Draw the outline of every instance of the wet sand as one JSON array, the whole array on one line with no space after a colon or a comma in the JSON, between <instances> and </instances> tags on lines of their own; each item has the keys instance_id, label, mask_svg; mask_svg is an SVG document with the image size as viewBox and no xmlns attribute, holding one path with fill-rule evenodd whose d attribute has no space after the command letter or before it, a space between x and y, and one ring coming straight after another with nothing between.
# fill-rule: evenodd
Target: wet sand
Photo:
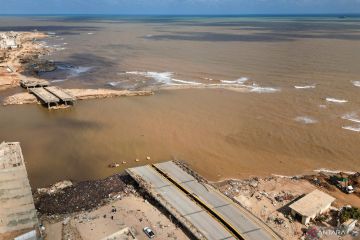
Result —
<instances>
[{"instance_id":1,"label":"wet sand","mask_svg":"<svg viewBox=\"0 0 360 240\"><path fill-rule=\"evenodd\" d=\"M293 175L319 168L329 168L359 171L358 157L360 140L357 133L341 129L342 120L337 114L341 113L341 106L333 107L319 111L315 115L321 124L300 124L292 119L298 114L296 109L288 109L280 115L273 111L275 98L285 98L290 93L266 94L240 93L226 90L204 89L188 89L184 90L165 90L157 92L154 96L82 101L77 103L75 108L65 110L51 111L37 105L10 106L1 108L0 113L0 139L21 142L32 187L45 186L62 179L81 180L105 177L129 167L172 159L184 160L199 173L210 180L275 174ZM108 168L109 163L120 162L120 168ZM313 111L311 104L308 104L309 111ZM151 161L145 159L150 155ZM134 162L137 157L140 161ZM121 164L122 160L128 163Z\"/></svg>"}]
</instances>

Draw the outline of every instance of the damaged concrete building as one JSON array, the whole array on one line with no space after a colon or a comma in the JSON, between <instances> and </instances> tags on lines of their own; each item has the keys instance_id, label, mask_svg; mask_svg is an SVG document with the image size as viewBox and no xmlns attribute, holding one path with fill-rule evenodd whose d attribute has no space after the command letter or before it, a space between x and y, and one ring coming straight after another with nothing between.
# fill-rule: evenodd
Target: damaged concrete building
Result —
<instances>
[{"instance_id":1,"label":"damaged concrete building","mask_svg":"<svg viewBox=\"0 0 360 240\"><path fill-rule=\"evenodd\" d=\"M15 49L19 47L18 40L17 41L18 35L18 33L12 32L2 32L4 33L0 33L0 49Z\"/></svg>"}]
</instances>

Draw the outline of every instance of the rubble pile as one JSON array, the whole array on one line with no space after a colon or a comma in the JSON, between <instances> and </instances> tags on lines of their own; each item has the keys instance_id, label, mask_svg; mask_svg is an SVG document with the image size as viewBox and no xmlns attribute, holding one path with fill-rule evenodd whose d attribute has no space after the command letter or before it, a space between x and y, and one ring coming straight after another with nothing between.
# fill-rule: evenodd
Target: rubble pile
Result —
<instances>
[{"instance_id":1,"label":"rubble pile","mask_svg":"<svg viewBox=\"0 0 360 240\"><path fill-rule=\"evenodd\" d=\"M19 33L13 32L1 32L0 35L0 49L14 49L18 47L19 45Z\"/></svg>"},{"instance_id":2,"label":"rubble pile","mask_svg":"<svg viewBox=\"0 0 360 240\"><path fill-rule=\"evenodd\" d=\"M34 198L36 209L42 214L52 215L53 214L65 214L89 210L97 207L114 198L119 198L128 194L136 192L132 184L130 184L131 180L128 176L122 175L115 175L102 180L85 181L73 184L66 184L64 188L57 188L53 186L48 189L49 190L40 189L34 193Z\"/></svg>"}]
</instances>

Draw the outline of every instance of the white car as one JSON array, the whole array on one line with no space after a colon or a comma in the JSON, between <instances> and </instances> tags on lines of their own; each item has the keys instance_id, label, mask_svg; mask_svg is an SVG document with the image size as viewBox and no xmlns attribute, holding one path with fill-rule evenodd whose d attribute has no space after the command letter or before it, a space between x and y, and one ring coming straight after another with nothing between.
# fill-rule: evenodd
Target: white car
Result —
<instances>
[{"instance_id":1,"label":"white car","mask_svg":"<svg viewBox=\"0 0 360 240\"><path fill-rule=\"evenodd\" d=\"M146 235L150 238L154 238L155 237L155 233L153 232L151 228L147 227L146 226L143 230Z\"/></svg>"}]
</instances>

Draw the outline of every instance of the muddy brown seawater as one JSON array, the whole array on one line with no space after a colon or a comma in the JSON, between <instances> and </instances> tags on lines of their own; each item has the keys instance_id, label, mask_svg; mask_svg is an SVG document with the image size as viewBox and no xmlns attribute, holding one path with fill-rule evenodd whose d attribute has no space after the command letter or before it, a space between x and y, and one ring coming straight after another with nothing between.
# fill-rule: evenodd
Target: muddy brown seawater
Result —
<instances>
[{"instance_id":1,"label":"muddy brown seawater","mask_svg":"<svg viewBox=\"0 0 360 240\"><path fill-rule=\"evenodd\" d=\"M63 66L61 73L44 76L56 85L68 88L84 88L139 89L188 84L192 82L204 84L245 84L252 92L239 92L220 89L159 90L154 96L96 100L78 102L73 109L49 111L37 105L0 107L0 140L21 142L33 188L43 186L62 179L82 180L106 177L125 168L148 163L145 156L151 156L151 161L162 161L172 159L186 160L199 173L212 180L253 175L284 174L296 174L319 168L332 168L359 171L360 142L359 129L360 87L356 86L360 75L360 22L359 18L340 19L336 18L275 18L271 19L253 18L230 18L112 19L57 17L32 17L28 18L14 18L1 21L0 30L17 30L25 31L33 29L55 33L46 43L54 46L59 50L46 58L54 60ZM110 162L128 162L118 168L111 169L107 167ZM128 74L126 72L139 72L143 74ZM145 72L160 73L150 75Z\"/></svg>"}]
</instances>

